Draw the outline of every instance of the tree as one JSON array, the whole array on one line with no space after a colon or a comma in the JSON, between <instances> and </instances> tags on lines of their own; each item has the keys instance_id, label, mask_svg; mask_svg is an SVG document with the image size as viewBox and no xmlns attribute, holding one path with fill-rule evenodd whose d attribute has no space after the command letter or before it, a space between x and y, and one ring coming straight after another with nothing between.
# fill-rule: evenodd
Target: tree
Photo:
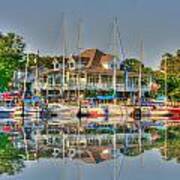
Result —
<instances>
[{"instance_id":1,"label":"tree","mask_svg":"<svg viewBox=\"0 0 180 180\"><path fill-rule=\"evenodd\" d=\"M127 59L121 63L121 68L122 70L127 69L129 71L134 72L138 72L139 70L140 64L142 67L143 68L144 68L144 64L142 64L139 60L132 58L128 59Z\"/></svg>"},{"instance_id":2,"label":"tree","mask_svg":"<svg viewBox=\"0 0 180 180\"><path fill-rule=\"evenodd\" d=\"M24 52L23 54L24 50L25 44L22 37L17 35L13 33L9 33L7 34L1 34L0 37L0 91L4 91L8 89L9 83L11 82L13 75L14 71L23 66L24 66L24 60L23 62Z\"/></svg>"},{"instance_id":3,"label":"tree","mask_svg":"<svg viewBox=\"0 0 180 180\"><path fill-rule=\"evenodd\" d=\"M177 50L176 54L174 55L167 53L162 56L162 59L160 65L161 66L160 69L164 71L165 71L166 67L167 69L167 73L170 74L174 74L172 75L179 74L180 74L180 50Z\"/></svg>"},{"instance_id":4,"label":"tree","mask_svg":"<svg viewBox=\"0 0 180 180\"><path fill-rule=\"evenodd\" d=\"M171 99L180 99L180 76L171 74L168 74L167 77L167 92L169 97L171 97ZM165 75L164 73L160 71L155 71L157 72L154 72L153 78L156 83L160 85L160 90L159 88L158 94L161 95L165 93Z\"/></svg>"}]
</instances>

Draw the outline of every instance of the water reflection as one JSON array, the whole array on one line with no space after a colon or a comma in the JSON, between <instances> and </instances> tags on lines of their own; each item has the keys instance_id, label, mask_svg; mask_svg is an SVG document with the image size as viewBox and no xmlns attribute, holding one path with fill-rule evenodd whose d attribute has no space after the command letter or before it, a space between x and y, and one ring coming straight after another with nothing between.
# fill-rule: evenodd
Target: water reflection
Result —
<instances>
[{"instance_id":1,"label":"water reflection","mask_svg":"<svg viewBox=\"0 0 180 180\"><path fill-rule=\"evenodd\" d=\"M22 171L22 168L26 167L24 166L24 162L21 160L13 159L7 160L9 159L0 159L0 174L4 174L5 173L9 175L13 175L18 173Z\"/></svg>"},{"instance_id":2,"label":"water reflection","mask_svg":"<svg viewBox=\"0 0 180 180\"><path fill-rule=\"evenodd\" d=\"M53 168L48 169L48 161L54 168L53 162L57 169L60 168L63 173L62 167L66 169L65 171L69 171L73 169L73 173L86 173L86 177L83 178L88 180L89 170L86 169L87 166L93 168L95 172L97 168L106 165L106 171L99 170L98 174L95 179L102 178L110 180L113 179L113 174L117 180L121 173L121 169L124 166L123 163L136 161L141 155L146 156L147 152L151 153L156 149L164 163L174 159L176 163L180 163L180 126L168 126L166 121L158 121L154 122L149 120L135 121L130 118L126 119L118 117L118 118L113 117L110 122L105 121L102 119L95 120L91 119L84 119L79 130L78 128L78 123L77 119L67 123L67 119L58 124L58 120L51 120L47 127L46 124L37 124L29 125L32 129L26 132L29 134L27 139L29 160L36 164L36 168L42 169L41 162L44 162L43 166L48 171L53 172ZM17 136L11 141L12 136L10 135L6 137L1 136L3 140L0 141L1 148L0 151L0 173L3 174L14 175L15 179L25 172L30 169L33 170L33 166L25 168L26 160L24 162L22 158L26 159L24 143L19 135ZM71 179L74 175L66 175L65 179ZM103 176L105 174L111 174L108 178ZM156 159L156 155L152 155L152 159ZM10 146L12 141L15 146ZM58 175L61 180L63 175ZM74 165L70 166L70 161ZM39 159L40 164L36 163ZM54 173L59 173L58 171L54 171ZM4 144L1 142L6 141ZM20 179L29 178L26 177Z\"/></svg>"},{"instance_id":3,"label":"water reflection","mask_svg":"<svg viewBox=\"0 0 180 180\"><path fill-rule=\"evenodd\" d=\"M24 167L24 163L22 159L22 155L18 149L14 148L11 142L11 140L9 136L2 134L0 134L0 174L1 174L5 173L9 175L13 175L18 172Z\"/></svg>"}]
</instances>

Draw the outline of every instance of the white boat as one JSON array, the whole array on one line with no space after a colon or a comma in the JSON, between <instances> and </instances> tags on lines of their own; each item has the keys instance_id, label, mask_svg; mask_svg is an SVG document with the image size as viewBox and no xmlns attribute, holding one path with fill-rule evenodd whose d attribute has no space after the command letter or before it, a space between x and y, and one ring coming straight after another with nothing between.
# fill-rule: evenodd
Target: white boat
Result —
<instances>
[{"instance_id":1,"label":"white boat","mask_svg":"<svg viewBox=\"0 0 180 180\"><path fill-rule=\"evenodd\" d=\"M143 107L142 109L141 107L142 115L143 116L147 116L156 117L169 116L170 115L170 111L165 107Z\"/></svg>"},{"instance_id":2,"label":"white boat","mask_svg":"<svg viewBox=\"0 0 180 180\"><path fill-rule=\"evenodd\" d=\"M1 108L0 106L0 118L2 119L7 118L11 118L14 112L14 108L12 107L6 107L2 106Z\"/></svg>"},{"instance_id":3,"label":"white boat","mask_svg":"<svg viewBox=\"0 0 180 180\"><path fill-rule=\"evenodd\" d=\"M68 116L72 116L74 115L75 117L75 109L78 109L76 108L78 107L74 108L70 106L63 105L61 104L54 103L52 104L48 104L48 110L49 110L51 115L54 116L61 116L59 115Z\"/></svg>"},{"instance_id":4,"label":"white boat","mask_svg":"<svg viewBox=\"0 0 180 180\"><path fill-rule=\"evenodd\" d=\"M0 113L3 113L14 112L15 108L13 107L9 107L1 106L0 109Z\"/></svg>"}]
</instances>

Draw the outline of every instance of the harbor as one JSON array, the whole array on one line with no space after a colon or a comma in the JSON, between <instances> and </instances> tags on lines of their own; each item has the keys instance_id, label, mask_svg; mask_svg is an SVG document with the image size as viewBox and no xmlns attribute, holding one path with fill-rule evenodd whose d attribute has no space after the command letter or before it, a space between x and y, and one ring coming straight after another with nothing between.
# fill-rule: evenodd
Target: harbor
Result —
<instances>
[{"instance_id":1,"label":"harbor","mask_svg":"<svg viewBox=\"0 0 180 180\"><path fill-rule=\"evenodd\" d=\"M16 1L2 0L0 6L0 180L148 180L179 180L180 174L180 48L179 32L180 22L176 19L180 16L179 2L168 2L152 0L146 3L141 0L111 1L61 0L44 1L40 0L22 1Z\"/></svg>"},{"instance_id":2,"label":"harbor","mask_svg":"<svg viewBox=\"0 0 180 180\"><path fill-rule=\"evenodd\" d=\"M166 73L164 77L165 83L162 89L163 95L153 98L153 95L158 93L159 89L152 74L148 74L142 73L142 67L138 66L138 72L126 72L125 70L106 66L101 59L107 58L109 62L116 63L113 59L111 55L105 54L98 50L88 49L81 53L79 57L69 57L63 60L63 56L59 61L52 59L49 69L40 67L42 59L38 54L34 56L35 66L30 65L30 54L25 55L25 63L24 70L14 72L13 83L9 87L8 91L4 91L0 95L0 157L1 161L0 166L1 179L7 178L10 179L24 178L28 179L24 173L36 167L41 169L41 165L50 164L45 168L53 167L52 172L57 169L57 164L62 171L59 179L72 179L71 173L76 173L78 179L88 179L85 168L93 167L98 177L117 180L125 173L123 161L130 163L138 160L143 164L143 157L150 154L154 159L155 155L166 163L170 160L179 164L179 155L178 151L180 136L179 132L180 126L180 111L178 98L171 99L168 90ZM95 169L106 165L110 172L107 177L103 177L104 173L100 174ZM84 64L82 68L76 67L79 63ZM69 168L73 168L74 172L68 173ZM67 64L74 63L73 69ZM83 59L88 62L85 66ZM100 67L95 70L95 66ZM142 83L146 79L146 84ZM50 176L42 177L45 179Z\"/></svg>"}]
</instances>

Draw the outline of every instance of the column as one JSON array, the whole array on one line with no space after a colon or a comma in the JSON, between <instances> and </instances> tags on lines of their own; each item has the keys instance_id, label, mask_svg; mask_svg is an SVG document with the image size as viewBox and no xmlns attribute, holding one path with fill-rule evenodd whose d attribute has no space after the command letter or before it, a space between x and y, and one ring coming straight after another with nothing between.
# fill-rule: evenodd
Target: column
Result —
<instances>
[{"instance_id":1,"label":"column","mask_svg":"<svg viewBox=\"0 0 180 180\"><path fill-rule=\"evenodd\" d=\"M54 74L50 77L52 77L52 86L55 87L55 83L56 85L55 80L55 74Z\"/></svg>"},{"instance_id":2,"label":"column","mask_svg":"<svg viewBox=\"0 0 180 180\"><path fill-rule=\"evenodd\" d=\"M100 87L102 86L102 82L101 75L100 73L98 76L98 83Z\"/></svg>"}]
</instances>

